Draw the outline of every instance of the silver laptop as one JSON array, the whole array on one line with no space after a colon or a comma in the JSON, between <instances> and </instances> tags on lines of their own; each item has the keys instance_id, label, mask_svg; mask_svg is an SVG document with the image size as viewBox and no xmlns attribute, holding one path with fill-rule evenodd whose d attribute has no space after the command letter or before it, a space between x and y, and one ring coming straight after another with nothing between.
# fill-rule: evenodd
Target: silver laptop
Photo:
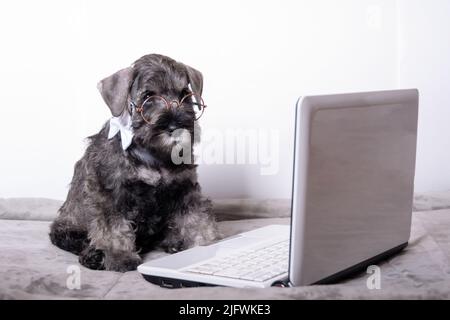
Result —
<instances>
[{"instance_id":1,"label":"silver laptop","mask_svg":"<svg viewBox=\"0 0 450 320\"><path fill-rule=\"evenodd\" d=\"M209 285L240 287L299 286L321 283L331 283L378 262L404 248L409 240L411 220L415 166L418 108L418 90L399 90L331 95L306 96L299 99L296 108L291 223L287 225L272 225L234 236L208 246L200 246L144 263L137 268L148 281L170 288Z\"/></svg>"}]
</instances>

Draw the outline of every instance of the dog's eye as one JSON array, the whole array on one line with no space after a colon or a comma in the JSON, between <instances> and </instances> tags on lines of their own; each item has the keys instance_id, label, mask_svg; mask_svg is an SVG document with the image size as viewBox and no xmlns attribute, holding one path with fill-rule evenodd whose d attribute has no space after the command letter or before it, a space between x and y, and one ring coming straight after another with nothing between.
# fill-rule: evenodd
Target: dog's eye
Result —
<instances>
[{"instance_id":1,"label":"dog's eye","mask_svg":"<svg viewBox=\"0 0 450 320\"><path fill-rule=\"evenodd\" d=\"M150 91L147 91L143 93L142 98L143 101L149 98L150 97L155 95L155 93Z\"/></svg>"}]
</instances>

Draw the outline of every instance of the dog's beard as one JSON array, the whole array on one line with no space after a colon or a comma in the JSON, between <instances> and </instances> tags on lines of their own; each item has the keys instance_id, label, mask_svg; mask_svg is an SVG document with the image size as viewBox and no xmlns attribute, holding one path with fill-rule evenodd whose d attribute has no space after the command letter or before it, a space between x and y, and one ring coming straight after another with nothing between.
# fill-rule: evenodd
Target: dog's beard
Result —
<instances>
[{"instance_id":1,"label":"dog's beard","mask_svg":"<svg viewBox=\"0 0 450 320\"><path fill-rule=\"evenodd\" d=\"M177 129L171 132L167 131L161 131L153 134L149 140L144 139L140 146L152 153L152 156L157 158L164 163L170 165L176 164L176 165L180 164L179 157L183 158L182 162L187 163L193 163L191 158L193 143L193 132L186 129ZM174 161L174 155L176 159Z\"/></svg>"},{"instance_id":2,"label":"dog's beard","mask_svg":"<svg viewBox=\"0 0 450 320\"><path fill-rule=\"evenodd\" d=\"M192 141L191 132L186 129L176 129L175 131L169 132L164 131L158 134L157 137L158 143L161 147L163 149L170 153L171 153L173 148L186 148L192 146Z\"/></svg>"},{"instance_id":3,"label":"dog's beard","mask_svg":"<svg viewBox=\"0 0 450 320\"><path fill-rule=\"evenodd\" d=\"M171 147L175 145L186 145L186 144L190 145L191 143L191 133L186 129L177 129L173 131L169 133L170 132L163 132L158 136L161 140L162 144L168 147Z\"/></svg>"}]
</instances>

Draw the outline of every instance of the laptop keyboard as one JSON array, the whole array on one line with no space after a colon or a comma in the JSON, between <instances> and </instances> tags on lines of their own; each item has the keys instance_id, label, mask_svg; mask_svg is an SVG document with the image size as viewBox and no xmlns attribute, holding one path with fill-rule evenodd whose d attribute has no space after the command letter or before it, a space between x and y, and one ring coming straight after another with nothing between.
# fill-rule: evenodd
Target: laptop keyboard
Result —
<instances>
[{"instance_id":1,"label":"laptop keyboard","mask_svg":"<svg viewBox=\"0 0 450 320\"><path fill-rule=\"evenodd\" d=\"M286 273L288 272L289 240L289 239L258 248L245 249L235 253L206 260L201 263L188 267L182 271L200 274L218 276L245 280L262 282Z\"/></svg>"}]
</instances>

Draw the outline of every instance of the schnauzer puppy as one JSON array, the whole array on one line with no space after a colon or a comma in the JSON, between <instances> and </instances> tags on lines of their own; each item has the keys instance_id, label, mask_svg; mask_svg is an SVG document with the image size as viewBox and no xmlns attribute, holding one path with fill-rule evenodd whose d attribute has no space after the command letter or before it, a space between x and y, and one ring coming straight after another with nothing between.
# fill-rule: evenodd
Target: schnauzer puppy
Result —
<instances>
[{"instance_id":1,"label":"schnauzer puppy","mask_svg":"<svg viewBox=\"0 0 450 320\"><path fill-rule=\"evenodd\" d=\"M168 252L174 252L198 245L207 244L217 238L216 222L212 214L210 201L202 197L200 187L197 181L196 166L187 160L177 164L173 160L173 149L180 144L188 145L190 154L198 136L199 129L196 120L196 108L200 108L203 78L199 71L162 55L151 54L138 59L131 67L121 70L100 82L98 87L103 98L114 117L103 126L100 132L88 138L89 144L83 157L77 162L67 198L59 211L59 215L51 225L50 238L53 244L65 250L79 255L79 262L90 269L122 271L134 270L141 262L140 254L158 247ZM186 134L176 134L181 130Z\"/></svg>"}]
</instances>

